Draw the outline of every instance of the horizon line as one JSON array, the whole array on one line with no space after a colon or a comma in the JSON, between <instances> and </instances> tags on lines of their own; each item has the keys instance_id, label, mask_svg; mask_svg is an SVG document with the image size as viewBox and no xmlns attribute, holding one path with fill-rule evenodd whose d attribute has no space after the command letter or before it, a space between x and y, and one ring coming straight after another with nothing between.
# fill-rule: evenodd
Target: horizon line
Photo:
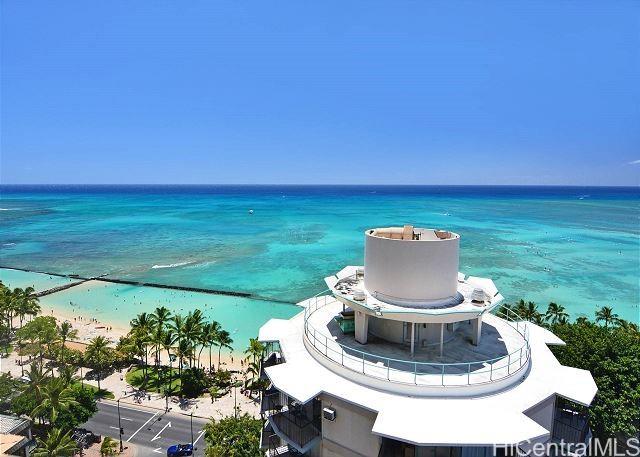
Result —
<instances>
[{"instance_id":1,"label":"horizon line","mask_svg":"<svg viewBox=\"0 0 640 457\"><path fill-rule=\"evenodd\" d=\"M361 184L349 184L339 183L327 184L321 183L315 184L287 183L177 183L4 183L0 183L0 187L39 186L76 186L99 187L114 186L129 187L133 186L144 187L160 186L193 187L219 186L222 187L241 186L248 187L281 187L287 186L296 187L336 187L340 186L347 187L453 187L519 187L523 188L528 187L546 188L563 187L585 188L589 187L606 188L614 188L627 189L640 188L640 184L632 185L622 185L588 184L583 185L575 184L388 184L390 183L382 184L367 183Z\"/></svg>"}]
</instances>

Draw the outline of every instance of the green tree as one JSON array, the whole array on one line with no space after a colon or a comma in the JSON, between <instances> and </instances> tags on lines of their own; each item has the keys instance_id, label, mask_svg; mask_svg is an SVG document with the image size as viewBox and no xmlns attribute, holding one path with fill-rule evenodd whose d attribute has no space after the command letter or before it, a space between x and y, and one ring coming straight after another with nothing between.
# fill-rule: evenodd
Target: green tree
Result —
<instances>
[{"instance_id":1,"label":"green tree","mask_svg":"<svg viewBox=\"0 0 640 457\"><path fill-rule=\"evenodd\" d=\"M217 321L212 321L206 328L205 335L204 339L209 350L209 371L212 371L212 350L213 346L218 344L219 336L222 329L220 325Z\"/></svg>"},{"instance_id":2,"label":"green tree","mask_svg":"<svg viewBox=\"0 0 640 457\"><path fill-rule=\"evenodd\" d=\"M100 381L103 374L104 367L112 360L113 352L108 346L108 340L102 336L97 336L90 341L86 349L85 358L89 364L97 369L97 373L98 389L100 389Z\"/></svg>"},{"instance_id":3,"label":"green tree","mask_svg":"<svg viewBox=\"0 0 640 457\"><path fill-rule=\"evenodd\" d=\"M0 376L0 403L5 403L11 399L19 390L19 382L14 379L10 373L2 373Z\"/></svg>"},{"instance_id":4,"label":"green tree","mask_svg":"<svg viewBox=\"0 0 640 457\"><path fill-rule=\"evenodd\" d=\"M80 426L89 420L97 411L96 395L93 390L84 388L80 385L74 384L69 387L75 402L70 404L68 408L60 410L56 419L56 426L60 427L67 430Z\"/></svg>"},{"instance_id":5,"label":"green tree","mask_svg":"<svg viewBox=\"0 0 640 457\"><path fill-rule=\"evenodd\" d=\"M218 369L220 369L221 357L221 352L222 348L232 349L232 346L233 340L230 335L225 329L219 332L217 343L218 343Z\"/></svg>"},{"instance_id":6,"label":"green tree","mask_svg":"<svg viewBox=\"0 0 640 457\"><path fill-rule=\"evenodd\" d=\"M639 433L640 415L640 333L631 328L600 326L586 320L581 320L574 323L556 324L551 327L552 331L565 342L566 346L551 346L552 350L563 365L572 366L590 371L598 387L598 392L589 410L589 420L594 436L605 439L612 437L631 437Z\"/></svg>"},{"instance_id":7,"label":"green tree","mask_svg":"<svg viewBox=\"0 0 640 457\"><path fill-rule=\"evenodd\" d=\"M247 356L245 360L250 361L255 363L260 360L265 349L265 346L256 338L250 338L249 345L244 352Z\"/></svg>"},{"instance_id":8,"label":"green tree","mask_svg":"<svg viewBox=\"0 0 640 457\"><path fill-rule=\"evenodd\" d=\"M37 439L38 444L32 455L35 457L64 457L73 456L77 450L77 446L74 440L71 438L69 433L64 433L62 429L58 428L53 428L49 431L45 440Z\"/></svg>"},{"instance_id":9,"label":"green tree","mask_svg":"<svg viewBox=\"0 0 640 457\"><path fill-rule=\"evenodd\" d=\"M55 318L51 316L38 316L26 324L16 332L16 336L22 341L27 341L33 344L37 345L39 357L43 358L45 348L50 355L51 353L51 347L59 340L59 336Z\"/></svg>"},{"instance_id":10,"label":"green tree","mask_svg":"<svg viewBox=\"0 0 640 457\"><path fill-rule=\"evenodd\" d=\"M163 306L161 307L157 307L154 312L150 316L151 332L152 341L155 351L155 361L156 367L160 367L160 352L162 348L162 344L164 339L164 334L171 315L170 310Z\"/></svg>"},{"instance_id":11,"label":"green tree","mask_svg":"<svg viewBox=\"0 0 640 457\"><path fill-rule=\"evenodd\" d=\"M101 445L100 452L101 457L111 457L117 455L118 451L118 442L112 438L107 436L103 440Z\"/></svg>"},{"instance_id":12,"label":"green tree","mask_svg":"<svg viewBox=\"0 0 640 457\"><path fill-rule=\"evenodd\" d=\"M42 401L40 401L31 413L31 417L47 417L51 424L56 424L56 420L60 411L67 411L73 406L78 405L72 388L66 384L64 378L52 378L44 388L42 394Z\"/></svg>"},{"instance_id":13,"label":"green tree","mask_svg":"<svg viewBox=\"0 0 640 457\"><path fill-rule=\"evenodd\" d=\"M60 352L61 356L60 362L64 365L64 359L66 348L66 342L77 337L78 331L72 328L71 322L65 321L58 327L58 332L60 340L62 344L62 347Z\"/></svg>"},{"instance_id":14,"label":"green tree","mask_svg":"<svg viewBox=\"0 0 640 457\"><path fill-rule=\"evenodd\" d=\"M28 287L24 289L16 289L14 292L14 309L15 315L19 317L20 325L21 329L23 322L25 316L36 316L41 310L38 299L35 295L35 291L33 287Z\"/></svg>"},{"instance_id":15,"label":"green tree","mask_svg":"<svg viewBox=\"0 0 640 457\"><path fill-rule=\"evenodd\" d=\"M520 316L520 317L524 319L538 324L541 320L541 315L536 304L531 301L525 303L523 300L520 300L517 306L516 311Z\"/></svg>"},{"instance_id":16,"label":"green tree","mask_svg":"<svg viewBox=\"0 0 640 457\"><path fill-rule=\"evenodd\" d=\"M28 377L29 381L24 391L25 394L34 398L36 402L41 402L43 397L43 391L50 378L43 368L41 362L35 361L30 366L25 375Z\"/></svg>"},{"instance_id":17,"label":"green tree","mask_svg":"<svg viewBox=\"0 0 640 457\"><path fill-rule=\"evenodd\" d=\"M188 342L191 349L189 356L189 368L193 367L193 363L195 360L195 350L198 343L201 339L200 334L201 336L203 321L203 317L200 310L196 310L192 312L189 312L184 322L183 331L184 335L184 339Z\"/></svg>"},{"instance_id":18,"label":"green tree","mask_svg":"<svg viewBox=\"0 0 640 457\"><path fill-rule=\"evenodd\" d=\"M258 457L262 455L260 448L260 434L262 426L261 420L255 419L247 414L243 414L236 417L230 416L217 421L213 419L205 426L205 439L207 443L207 447L205 453L206 457Z\"/></svg>"},{"instance_id":19,"label":"green tree","mask_svg":"<svg viewBox=\"0 0 640 457\"><path fill-rule=\"evenodd\" d=\"M177 346L176 354L178 358L178 373L181 377L183 358L188 351L188 344L184 343L183 335L185 320L181 314L175 314L172 319L169 325L170 330L174 332L176 336L178 345Z\"/></svg>"},{"instance_id":20,"label":"green tree","mask_svg":"<svg viewBox=\"0 0 640 457\"><path fill-rule=\"evenodd\" d=\"M566 320L569 316L564 307L553 302L551 302L548 306L547 310L544 317L545 321L554 324Z\"/></svg>"},{"instance_id":21,"label":"green tree","mask_svg":"<svg viewBox=\"0 0 640 457\"><path fill-rule=\"evenodd\" d=\"M619 322L619 318L618 314L614 313L611 307L605 306L601 308L596 312L596 322L604 322L606 328L611 324L615 324Z\"/></svg>"},{"instance_id":22,"label":"green tree","mask_svg":"<svg viewBox=\"0 0 640 457\"><path fill-rule=\"evenodd\" d=\"M152 320L149 314L143 312L137 315L137 317L130 321L131 330L130 334L134 335L138 342L142 344L144 348L144 374L146 380L147 374L146 368L148 365L148 348L151 341L151 331L153 324Z\"/></svg>"}]
</instances>

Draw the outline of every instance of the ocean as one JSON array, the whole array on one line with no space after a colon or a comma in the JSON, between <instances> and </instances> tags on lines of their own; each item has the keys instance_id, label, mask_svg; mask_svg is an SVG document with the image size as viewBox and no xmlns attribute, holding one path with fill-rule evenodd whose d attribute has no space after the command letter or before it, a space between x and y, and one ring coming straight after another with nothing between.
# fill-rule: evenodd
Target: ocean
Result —
<instances>
[{"instance_id":1,"label":"ocean","mask_svg":"<svg viewBox=\"0 0 640 457\"><path fill-rule=\"evenodd\" d=\"M248 339L270 317L288 317L300 310L294 306L269 300L296 302L324 290L324 278L346 265L363 264L363 231L371 227L408 224L452 230L461 235L460 270L467 274L492 278L509 302L522 298L537 302L543 311L551 300L565 306L573 318L583 315L591 317L599 306L611 306L622 317L636 322L640 321L640 192L639 188L475 186L173 186L0 186L0 266L85 275L103 275L140 281L254 293L268 300L256 300L234 297L169 293L165 290L130 290L114 285L87 292L73 289L43 298L45 306L80 307L122 322L161 303L182 311L200 307L229 327L239 341ZM52 285L57 279L1 270L0 280L16 287L40 280Z\"/></svg>"}]
</instances>

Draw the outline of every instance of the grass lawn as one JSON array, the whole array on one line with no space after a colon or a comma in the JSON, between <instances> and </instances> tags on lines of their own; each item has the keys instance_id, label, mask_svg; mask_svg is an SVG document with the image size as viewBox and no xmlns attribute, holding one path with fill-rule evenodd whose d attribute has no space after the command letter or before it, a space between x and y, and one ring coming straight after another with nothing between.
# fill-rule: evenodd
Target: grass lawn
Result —
<instances>
[{"instance_id":1,"label":"grass lawn","mask_svg":"<svg viewBox=\"0 0 640 457\"><path fill-rule=\"evenodd\" d=\"M84 386L85 389L91 390L96 398L105 399L115 399L115 395L111 392L107 390L103 389L99 389L95 386L85 383ZM82 385L80 381L73 381L74 386L78 385L78 386Z\"/></svg>"},{"instance_id":2,"label":"grass lawn","mask_svg":"<svg viewBox=\"0 0 640 457\"><path fill-rule=\"evenodd\" d=\"M125 376L126 381L133 386L154 392L163 393L167 383L170 371L169 367L160 367L159 371L156 367L150 366L147 369L147 376L146 385L145 382L144 369L141 367L136 367L127 372ZM179 372L177 368L172 368L172 379L171 386L175 391L179 391L182 383L178 377Z\"/></svg>"}]
</instances>

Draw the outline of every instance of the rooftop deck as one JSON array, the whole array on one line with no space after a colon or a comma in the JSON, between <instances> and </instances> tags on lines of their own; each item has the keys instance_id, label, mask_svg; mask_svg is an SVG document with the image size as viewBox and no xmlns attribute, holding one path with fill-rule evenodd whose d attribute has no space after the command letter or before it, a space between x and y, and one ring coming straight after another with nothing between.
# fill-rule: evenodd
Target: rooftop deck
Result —
<instances>
[{"instance_id":1,"label":"rooftop deck","mask_svg":"<svg viewBox=\"0 0 640 457\"><path fill-rule=\"evenodd\" d=\"M491 279L468 276L458 272L458 288L456 296L430 301L414 301L386 296L382 294L369 292L364 285L364 276L358 275L357 271L364 267L348 266L334 276L326 277L325 281L332 292L350 304L386 314L394 314L398 315L415 313L436 315L459 314L477 315L493 309L503 302L504 298L498 291ZM473 293L476 288L481 288L485 294L483 303L473 302ZM363 299L357 300L353 292L364 294Z\"/></svg>"},{"instance_id":2,"label":"rooftop deck","mask_svg":"<svg viewBox=\"0 0 640 457\"><path fill-rule=\"evenodd\" d=\"M408 347L373 338L365 345L357 344L352 335L343 334L333 319L342 309L343 304L332 297L323 296L309 303L305 313L305 336L311 349L347 369L369 376L394 382L430 386L461 386L491 382L512 376L526 366L529 359L529 348L526 336L526 323L509 321L485 313L480 346L471 344L470 329L463 323L455 333L453 339L445 343L442 358L438 345L419 348L411 358Z\"/></svg>"}]
</instances>

